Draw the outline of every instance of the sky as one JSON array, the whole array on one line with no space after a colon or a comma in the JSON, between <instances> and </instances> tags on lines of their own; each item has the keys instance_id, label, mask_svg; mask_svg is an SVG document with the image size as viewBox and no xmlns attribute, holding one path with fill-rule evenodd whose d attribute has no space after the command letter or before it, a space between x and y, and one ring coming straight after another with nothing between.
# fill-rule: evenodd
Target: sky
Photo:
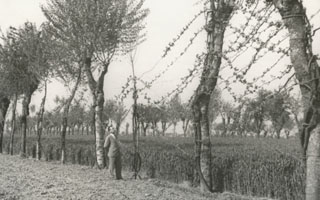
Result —
<instances>
[{"instance_id":1,"label":"sky","mask_svg":"<svg viewBox=\"0 0 320 200\"><path fill-rule=\"evenodd\" d=\"M190 39L204 23L204 17L202 16L197 19L171 52L164 59L160 59L166 47L180 32L185 25L203 8L203 4L197 4L198 0L146 0L145 7L150 9L150 13L146 20L146 41L137 48L137 54L135 60L135 67L137 76L141 77L145 80L150 80L166 68L167 65L174 60L187 45ZM155 82L151 89L146 91L149 97L155 100L159 99L167 93L175 89L177 85L181 82L181 78L187 75L189 70L193 68L196 55L205 51L205 44L206 36L203 31L195 40L185 55L178 59L161 78ZM40 4L45 4L46 0L0 0L0 27L3 32L10 26L20 26L26 21L34 22L39 26L45 19L40 8ZM131 66L129 60L129 56L124 56L116 59L111 65L108 73L105 78L105 94L106 98L112 98L120 93L122 87L131 73ZM54 81L49 85L48 96L48 109L54 108L53 100L56 95L66 94L66 89L58 81ZM263 71L262 67L272 63L276 59L271 54L263 60L248 73L249 78L257 76ZM315 13L320 9L320 0L309 0L304 2L307 9L307 15L310 16ZM182 94L183 101L187 101L193 93L198 83L196 79L185 90ZM315 37L313 46L318 48L314 52L320 54L320 30ZM232 86L235 93L242 94L245 90L244 86L237 83ZM291 62L287 59L274 72L270 72L270 77L265 79L271 79L272 75L277 75L277 71L282 69ZM38 105L42 96L42 92L37 92L33 98L32 104ZM310 21L316 27L320 27L320 14ZM266 87L275 88L281 85L281 81L274 81ZM239 59L239 64L248 62L248 54ZM231 71L223 70L220 74L225 77L230 76ZM230 99L230 94L224 90L223 95ZM240 18L233 19L234 24L240 23ZM284 45L289 44L285 41Z\"/></svg>"}]
</instances>

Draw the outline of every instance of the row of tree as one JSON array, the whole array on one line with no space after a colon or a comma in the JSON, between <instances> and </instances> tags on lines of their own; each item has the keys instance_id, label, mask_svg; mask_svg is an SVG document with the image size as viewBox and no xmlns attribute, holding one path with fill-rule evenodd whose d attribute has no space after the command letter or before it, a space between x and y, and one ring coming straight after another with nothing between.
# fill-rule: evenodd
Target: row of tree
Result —
<instances>
[{"instance_id":1,"label":"row of tree","mask_svg":"<svg viewBox=\"0 0 320 200\"><path fill-rule=\"evenodd\" d=\"M271 131L271 134L275 134L277 138L280 138L281 131L285 129L287 134L295 128L298 132L301 123L302 109L299 99L297 99L287 93L275 91L270 91L262 89L258 91L258 92L254 98L245 98L236 106L224 101L214 101L219 115L221 120L213 129L224 135L230 134L232 135L236 134L241 136L245 136L249 133L254 133L258 138L262 133L265 138Z\"/></svg>"},{"instance_id":2,"label":"row of tree","mask_svg":"<svg viewBox=\"0 0 320 200\"><path fill-rule=\"evenodd\" d=\"M246 136L249 133L253 133L259 138L261 133L265 138L270 131L280 139L280 133L284 128L288 134L294 127L299 128L301 115L301 104L298 99L291 96L287 93L280 93L277 91L260 90L254 98L244 98L238 105L234 105L222 98L220 89L216 89L211 100L209 113L212 129L221 136L232 135ZM151 104L137 104L138 135L147 136L147 131L152 128L152 136L159 135L165 136L168 129L173 126L173 136L177 135L176 126L181 123L183 134L186 138L192 115L190 107L187 103L183 103L179 95L175 95L169 101L158 106ZM67 131L69 135L89 135L93 134L93 119L92 121L93 110L84 105L85 99L75 99L71 105L69 110ZM105 102L103 111L104 125L106 127L112 125L116 126L116 131L120 134L120 128L130 112L123 103L110 99ZM56 106L52 111L45 111L43 117L43 127L48 135L61 135L62 129L62 114L61 109L65 103L65 99L57 97L55 98ZM37 127L37 116L33 115L28 117L28 124L27 133L36 133ZM31 114L35 112L35 106L31 104L30 109ZM127 122L126 127L125 133L129 135L129 125ZM11 128L10 121L6 120L7 129ZM21 125L17 127L21 131ZM17 124L21 124L20 119Z\"/></svg>"},{"instance_id":3,"label":"row of tree","mask_svg":"<svg viewBox=\"0 0 320 200\"><path fill-rule=\"evenodd\" d=\"M1 109L1 141L3 136L4 116L11 101L12 107L11 141L13 141L16 128L16 109L18 98L22 98L22 112L19 118L22 129L21 150L20 155L24 156L26 152L26 144L27 120L31 99L34 92L39 89L44 89L44 96L40 106L37 111L37 118L36 127L38 138L37 155L40 155L41 137L44 120L45 104L47 93L47 81L57 78L69 88L69 93L66 98L60 99L62 105L60 110L62 122L61 139L61 161L65 162L65 141L69 112L77 90L82 85L90 89L92 100L92 128L96 136L96 151L98 167L104 168L105 164L103 147L104 131L103 117L104 97L104 79L112 62L115 58L126 54L136 47L144 38L143 30L145 26L143 22L149 11L143 8L144 0L85 0L48 0L42 9L47 20L38 28L35 24L28 22L18 28L11 27L1 36L0 57L0 73ZM9 151L13 153L12 144Z\"/></svg>"}]
</instances>

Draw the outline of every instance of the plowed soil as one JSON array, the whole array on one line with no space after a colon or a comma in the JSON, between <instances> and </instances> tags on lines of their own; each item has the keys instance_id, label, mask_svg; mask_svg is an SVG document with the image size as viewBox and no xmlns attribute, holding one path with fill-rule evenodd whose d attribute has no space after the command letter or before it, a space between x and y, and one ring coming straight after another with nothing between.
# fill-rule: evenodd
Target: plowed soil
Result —
<instances>
[{"instance_id":1,"label":"plowed soil","mask_svg":"<svg viewBox=\"0 0 320 200\"><path fill-rule=\"evenodd\" d=\"M198 188L192 188L182 184L179 185L155 179L144 179L138 180L132 179L132 173L127 172L123 172L124 180L115 180L108 174L107 170L101 170L91 167L76 165L62 165L56 162L51 162L39 161L29 158L22 159L18 156L11 156L4 154L0 154L0 199L9 200L41 200L62 199L79 200L77 199L92 200L125 200L129 199L146 200L170 199L175 200L191 200L210 199L227 200L232 199L237 200L258 199L228 193L218 194L200 193Z\"/></svg>"}]
</instances>

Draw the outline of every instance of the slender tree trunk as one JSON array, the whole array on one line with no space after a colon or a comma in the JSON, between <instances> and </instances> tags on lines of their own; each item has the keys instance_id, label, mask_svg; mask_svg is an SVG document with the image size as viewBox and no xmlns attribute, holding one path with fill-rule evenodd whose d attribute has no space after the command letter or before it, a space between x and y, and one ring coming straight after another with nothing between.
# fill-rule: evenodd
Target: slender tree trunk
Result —
<instances>
[{"instance_id":1,"label":"slender tree trunk","mask_svg":"<svg viewBox=\"0 0 320 200\"><path fill-rule=\"evenodd\" d=\"M150 123L147 123L141 122L141 126L143 129L143 136L146 137L147 135L147 131L149 124Z\"/></svg>"},{"instance_id":2,"label":"slender tree trunk","mask_svg":"<svg viewBox=\"0 0 320 200\"><path fill-rule=\"evenodd\" d=\"M71 134L71 130L70 126L67 126L67 133L70 137Z\"/></svg>"},{"instance_id":3,"label":"slender tree trunk","mask_svg":"<svg viewBox=\"0 0 320 200\"><path fill-rule=\"evenodd\" d=\"M182 119L183 125L183 132L185 138L187 135L187 131L190 120L188 119L184 119L183 121Z\"/></svg>"},{"instance_id":4,"label":"slender tree trunk","mask_svg":"<svg viewBox=\"0 0 320 200\"><path fill-rule=\"evenodd\" d=\"M165 136L165 134L167 122L163 121L161 121L162 132L162 136Z\"/></svg>"},{"instance_id":5,"label":"slender tree trunk","mask_svg":"<svg viewBox=\"0 0 320 200\"><path fill-rule=\"evenodd\" d=\"M92 125L90 127L90 134L95 136L96 131L95 130L95 112L93 112L92 121Z\"/></svg>"},{"instance_id":6,"label":"slender tree trunk","mask_svg":"<svg viewBox=\"0 0 320 200\"><path fill-rule=\"evenodd\" d=\"M320 126L318 125L314 130L311 135L310 138L309 146L307 150L307 158L306 162L307 166L306 173L306 200L318 200L320 196L320 187L319 189L320 183L320 132Z\"/></svg>"},{"instance_id":7,"label":"slender tree trunk","mask_svg":"<svg viewBox=\"0 0 320 200\"><path fill-rule=\"evenodd\" d=\"M21 144L20 155L21 157L25 157L26 155L26 140L27 122L27 118L29 115L29 107L31 100L32 95L36 90L38 87L39 82L37 80L35 83L30 85L28 89L25 93L23 98L22 107L21 126L22 137L21 138Z\"/></svg>"},{"instance_id":8,"label":"slender tree trunk","mask_svg":"<svg viewBox=\"0 0 320 200\"><path fill-rule=\"evenodd\" d=\"M129 135L129 123L126 123L126 135Z\"/></svg>"},{"instance_id":9,"label":"slender tree trunk","mask_svg":"<svg viewBox=\"0 0 320 200\"><path fill-rule=\"evenodd\" d=\"M295 112L293 115L294 115L294 120L296 124L296 125L298 128L298 130L301 130L301 124L298 118L298 116Z\"/></svg>"},{"instance_id":10,"label":"slender tree trunk","mask_svg":"<svg viewBox=\"0 0 320 200\"><path fill-rule=\"evenodd\" d=\"M140 123L138 123L138 118L137 120L137 124L136 122L137 126L137 136L141 136L141 130Z\"/></svg>"},{"instance_id":11,"label":"slender tree trunk","mask_svg":"<svg viewBox=\"0 0 320 200\"><path fill-rule=\"evenodd\" d=\"M64 164L66 159L66 141L67 125L68 124L67 121L68 109L66 108L67 106L64 109L64 113L62 119L62 123L61 140L61 155L60 160L62 164Z\"/></svg>"},{"instance_id":12,"label":"slender tree trunk","mask_svg":"<svg viewBox=\"0 0 320 200\"><path fill-rule=\"evenodd\" d=\"M222 121L223 127L223 131L222 135L225 136L227 135L227 129L226 125L227 127L226 122L226 120L223 116Z\"/></svg>"},{"instance_id":13,"label":"slender tree trunk","mask_svg":"<svg viewBox=\"0 0 320 200\"><path fill-rule=\"evenodd\" d=\"M141 136L146 137L147 136L147 132L148 126L144 126L146 127L143 127L143 135Z\"/></svg>"},{"instance_id":14,"label":"slender tree trunk","mask_svg":"<svg viewBox=\"0 0 320 200\"><path fill-rule=\"evenodd\" d=\"M103 124L103 113L104 97L104 93L103 89L104 87L104 78L108 70L109 63L105 64L103 69L98 76L98 80L96 81L93 76L91 69L91 61L92 63L91 57L87 57L85 60L85 70L88 80L89 87L91 91L94 105L93 105L95 113L94 126L94 131L96 143L96 156L98 168L102 169L106 166L104 151L103 147L104 139L104 132L105 132Z\"/></svg>"},{"instance_id":15,"label":"slender tree trunk","mask_svg":"<svg viewBox=\"0 0 320 200\"><path fill-rule=\"evenodd\" d=\"M153 132L153 136L157 136L156 135L158 129L157 126L157 122L153 121L152 123L153 127L152 125Z\"/></svg>"},{"instance_id":16,"label":"slender tree trunk","mask_svg":"<svg viewBox=\"0 0 320 200\"><path fill-rule=\"evenodd\" d=\"M304 109L304 117L303 126L300 132L302 146L306 161L306 200L316 200L320 199L320 102L320 88L319 84L320 74L319 66L312 51L312 43L311 45L312 38L311 29L302 4L300 0L273 0L272 2L279 12L285 25L289 32L290 42L289 40L290 50L290 55L291 61L295 70L295 75L299 83L302 96L302 101Z\"/></svg>"},{"instance_id":17,"label":"slender tree trunk","mask_svg":"<svg viewBox=\"0 0 320 200\"><path fill-rule=\"evenodd\" d=\"M10 100L6 97L2 96L0 100L0 153L4 152L3 151L3 139L5 123L6 114L10 103Z\"/></svg>"},{"instance_id":18,"label":"slender tree trunk","mask_svg":"<svg viewBox=\"0 0 320 200\"><path fill-rule=\"evenodd\" d=\"M75 126L73 124L71 127L71 135L74 135L75 131Z\"/></svg>"},{"instance_id":19,"label":"slender tree trunk","mask_svg":"<svg viewBox=\"0 0 320 200\"><path fill-rule=\"evenodd\" d=\"M74 86L69 97L66 102L65 106L64 107L62 118L62 123L61 142L61 155L60 160L62 164L64 164L66 160L66 133L68 125L68 116L70 107L75 95L79 85L81 81L82 71L81 67L80 66L78 73L78 74L75 85Z\"/></svg>"},{"instance_id":20,"label":"slender tree trunk","mask_svg":"<svg viewBox=\"0 0 320 200\"><path fill-rule=\"evenodd\" d=\"M195 130L196 156L196 160L198 168L200 172L200 187L201 191L208 191L212 192L213 181L212 180L212 173L211 166L212 168L211 155L211 146L210 135L209 124L208 111L209 105L210 95L205 96L201 96L201 100L199 99L196 104L194 102L193 107L194 124Z\"/></svg>"},{"instance_id":21,"label":"slender tree trunk","mask_svg":"<svg viewBox=\"0 0 320 200\"><path fill-rule=\"evenodd\" d=\"M98 166L100 169L104 168L106 164L105 159L103 147L104 139L103 117L103 113L104 97L103 88L100 88L99 92L97 92L97 97L95 102L97 106L95 108L95 129L96 135L95 133L96 139L96 150L97 162Z\"/></svg>"},{"instance_id":22,"label":"slender tree trunk","mask_svg":"<svg viewBox=\"0 0 320 200\"><path fill-rule=\"evenodd\" d=\"M56 134L61 136L62 135L61 126L60 124L58 127L57 125L57 133Z\"/></svg>"},{"instance_id":23,"label":"slender tree trunk","mask_svg":"<svg viewBox=\"0 0 320 200\"><path fill-rule=\"evenodd\" d=\"M89 124L86 124L86 134L89 135L90 135L89 126Z\"/></svg>"},{"instance_id":24,"label":"slender tree trunk","mask_svg":"<svg viewBox=\"0 0 320 200\"><path fill-rule=\"evenodd\" d=\"M13 98L12 105L12 112L11 127L10 144L9 148L10 152L10 155L13 155L14 136L16 131L16 108L18 99L18 95L16 93Z\"/></svg>"},{"instance_id":25,"label":"slender tree trunk","mask_svg":"<svg viewBox=\"0 0 320 200\"><path fill-rule=\"evenodd\" d=\"M229 22L229 19L233 10L234 5L234 1L219 0L217 1L211 0L211 12L208 12L206 28L207 34L207 56L205 60L204 67L201 77L199 86L197 87L192 104L195 136L196 154L196 164L200 177L200 187L202 191L217 191L217 187L213 188L211 155L210 126L208 115L209 102L216 85L219 74L221 63L222 51L225 29Z\"/></svg>"},{"instance_id":26,"label":"slender tree trunk","mask_svg":"<svg viewBox=\"0 0 320 200\"><path fill-rule=\"evenodd\" d=\"M260 134L262 127L263 121L265 120L261 119L255 119L255 130L258 138L260 138Z\"/></svg>"},{"instance_id":27,"label":"slender tree trunk","mask_svg":"<svg viewBox=\"0 0 320 200\"><path fill-rule=\"evenodd\" d=\"M84 135L84 131L85 127L83 123L81 125L81 135Z\"/></svg>"},{"instance_id":28,"label":"slender tree trunk","mask_svg":"<svg viewBox=\"0 0 320 200\"><path fill-rule=\"evenodd\" d=\"M39 160L41 159L41 138L43 126L43 117L45 109L45 105L47 94L47 84L45 81L45 88L44 92L45 92L41 102L39 112L37 114L37 125L36 123L37 129L37 135L36 152L36 159Z\"/></svg>"},{"instance_id":29,"label":"slender tree trunk","mask_svg":"<svg viewBox=\"0 0 320 200\"><path fill-rule=\"evenodd\" d=\"M21 125L21 129L22 133L21 138L21 144L20 155L21 157L25 157L26 155L26 137L27 121L27 117L29 114L29 106L31 99L31 95L29 94L25 94L24 99L23 97L22 108Z\"/></svg>"},{"instance_id":30,"label":"slender tree trunk","mask_svg":"<svg viewBox=\"0 0 320 200\"><path fill-rule=\"evenodd\" d=\"M117 122L116 125L116 131L117 135L119 135L121 122Z\"/></svg>"},{"instance_id":31,"label":"slender tree trunk","mask_svg":"<svg viewBox=\"0 0 320 200\"><path fill-rule=\"evenodd\" d=\"M281 130L276 130L276 138L279 139L280 139Z\"/></svg>"}]
</instances>

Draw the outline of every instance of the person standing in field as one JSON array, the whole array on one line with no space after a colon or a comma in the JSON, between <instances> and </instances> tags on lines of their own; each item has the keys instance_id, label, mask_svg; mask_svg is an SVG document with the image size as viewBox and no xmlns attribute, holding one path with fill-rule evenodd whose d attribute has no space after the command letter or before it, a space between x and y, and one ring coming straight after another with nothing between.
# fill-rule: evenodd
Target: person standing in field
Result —
<instances>
[{"instance_id":1,"label":"person standing in field","mask_svg":"<svg viewBox=\"0 0 320 200\"><path fill-rule=\"evenodd\" d=\"M109 134L106 138L104 143L104 147L106 150L108 156L109 162L109 169L108 169L111 176L114 176L114 172L115 170L116 180L122 179L121 170L122 170L121 157L121 151L120 144L117 138L117 134L114 128L113 127L109 127Z\"/></svg>"}]
</instances>

